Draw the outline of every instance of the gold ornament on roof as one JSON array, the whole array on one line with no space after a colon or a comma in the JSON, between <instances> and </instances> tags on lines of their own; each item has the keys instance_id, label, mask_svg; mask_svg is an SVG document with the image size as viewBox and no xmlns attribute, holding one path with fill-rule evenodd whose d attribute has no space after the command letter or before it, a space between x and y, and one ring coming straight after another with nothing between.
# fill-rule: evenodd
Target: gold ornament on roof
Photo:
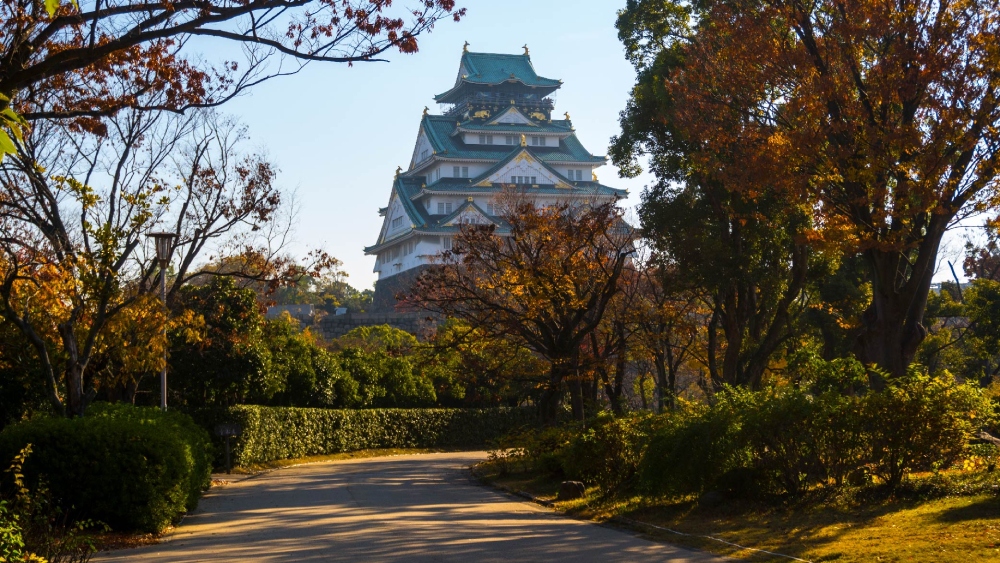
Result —
<instances>
[{"instance_id":1,"label":"gold ornament on roof","mask_svg":"<svg viewBox=\"0 0 1000 563\"><path fill-rule=\"evenodd\" d=\"M525 147L527 146L526 137L524 134L521 134L520 137L520 145L521 147Z\"/></svg>"},{"instance_id":2,"label":"gold ornament on roof","mask_svg":"<svg viewBox=\"0 0 1000 563\"><path fill-rule=\"evenodd\" d=\"M598 182L598 178L596 172L592 172L592 179L594 182Z\"/></svg>"},{"instance_id":3,"label":"gold ornament on roof","mask_svg":"<svg viewBox=\"0 0 1000 563\"><path fill-rule=\"evenodd\" d=\"M569 121L570 119L570 114L567 112L565 112L564 115L566 120Z\"/></svg>"},{"instance_id":4,"label":"gold ornament on roof","mask_svg":"<svg viewBox=\"0 0 1000 563\"><path fill-rule=\"evenodd\" d=\"M398 165L395 174L396 178L397 177L401 174L402 170L402 167Z\"/></svg>"},{"instance_id":5,"label":"gold ornament on roof","mask_svg":"<svg viewBox=\"0 0 1000 563\"><path fill-rule=\"evenodd\" d=\"M535 111L537 112L532 112L530 115L531 118L537 120L542 121L546 120L546 117L544 113L539 112Z\"/></svg>"},{"instance_id":6,"label":"gold ornament on roof","mask_svg":"<svg viewBox=\"0 0 1000 563\"><path fill-rule=\"evenodd\" d=\"M529 49L526 43L523 47L524 49L524 55L529 55Z\"/></svg>"},{"instance_id":7,"label":"gold ornament on roof","mask_svg":"<svg viewBox=\"0 0 1000 563\"><path fill-rule=\"evenodd\" d=\"M486 119L490 117L490 112L487 110L481 110L475 112L472 117L476 119Z\"/></svg>"},{"instance_id":8,"label":"gold ornament on roof","mask_svg":"<svg viewBox=\"0 0 1000 563\"><path fill-rule=\"evenodd\" d=\"M463 52L468 52L468 48L470 44L468 41L465 41L463 47Z\"/></svg>"},{"instance_id":9,"label":"gold ornament on roof","mask_svg":"<svg viewBox=\"0 0 1000 563\"><path fill-rule=\"evenodd\" d=\"M423 110L423 116L427 116L429 112L429 109L426 105L425 108Z\"/></svg>"}]
</instances>

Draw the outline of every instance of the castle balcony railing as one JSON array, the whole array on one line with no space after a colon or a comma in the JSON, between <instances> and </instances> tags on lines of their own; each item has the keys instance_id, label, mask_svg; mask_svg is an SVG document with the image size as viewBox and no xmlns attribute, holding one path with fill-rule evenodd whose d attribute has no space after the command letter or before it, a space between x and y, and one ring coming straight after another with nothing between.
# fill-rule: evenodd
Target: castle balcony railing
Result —
<instances>
[{"instance_id":1,"label":"castle balcony railing","mask_svg":"<svg viewBox=\"0 0 1000 563\"><path fill-rule=\"evenodd\" d=\"M489 92L478 92L465 98L446 111L445 115L462 115L468 110L475 107L490 106L502 107L510 105L512 100L517 107L529 110L541 110L552 111L554 107L554 101L549 97L541 98L534 94Z\"/></svg>"}]
</instances>

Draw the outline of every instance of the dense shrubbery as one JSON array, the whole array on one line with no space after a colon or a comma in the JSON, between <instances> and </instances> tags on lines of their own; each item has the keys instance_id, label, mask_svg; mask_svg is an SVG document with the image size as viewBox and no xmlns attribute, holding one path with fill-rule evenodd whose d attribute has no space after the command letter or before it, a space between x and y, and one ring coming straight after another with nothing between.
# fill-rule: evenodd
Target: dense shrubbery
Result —
<instances>
[{"instance_id":1,"label":"dense shrubbery","mask_svg":"<svg viewBox=\"0 0 1000 563\"><path fill-rule=\"evenodd\" d=\"M0 435L0 459L10 460L27 444L33 444L34 453L24 463L24 475L30 487L43 483L75 519L93 518L119 530L159 531L196 505L201 492L210 483L211 451L208 435L187 416L176 412L163 413L155 409L115 405L94 405L87 417L79 419L41 418L7 427Z\"/></svg>"},{"instance_id":2,"label":"dense shrubbery","mask_svg":"<svg viewBox=\"0 0 1000 563\"><path fill-rule=\"evenodd\" d=\"M66 509L58 503L44 482L30 489L25 482L23 471L24 462L32 452L29 444L19 452L6 472L9 479L9 490L0 495L0 561L15 563L86 563L97 550L94 543L94 534L107 530L106 525L92 520L72 520Z\"/></svg>"},{"instance_id":3,"label":"dense shrubbery","mask_svg":"<svg viewBox=\"0 0 1000 563\"><path fill-rule=\"evenodd\" d=\"M174 304L174 316L190 318L192 322L180 323L171 331L169 403L189 410L247 404L317 408L409 408L443 406L515 406L528 397L532 378L544 370L543 363L523 348L505 340L478 335L468 343L469 328L451 321L430 343L420 343L413 335L387 325L359 327L328 343L287 316L265 320L253 290L239 287L229 278L216 278L205 285L183 287ZM157 396L154 377L143 380L152 397ZM130 402L132 397L113 397Z\"/></svg>"},{"instance_id":4,"label":"dense shrubbery","mask_svg":"<svg viewBox=\"0 0 1000 563\"><path fill-rule=\"evenodd\" d=\"M345 373L356 383L356 394L342 398L342 406L354 408L397 408L434 406L437 399L432 379L420 369L417 338L407 332L385 325L358 327L335 341L333 345L338 351L335 355Z\"/></svg>"},{"instance_id":5,"label":"dense shrubbery","mask_svg":"<svg viewBox=\"0 0 1000 563\"><path fill-rule=\"evenodd\" d=\"M591 422L586 429L575 436L561 453L561 466L564 473L568 478L592 483L607 491L615 490L633 483L637 475L644 450L658 418L648 414L615 418L608 416L600 416Z\"/></svg>"},{"instance_id":6,"label":"dense shrubbery","mask_svg":"<svg viewBox=\"0 0 1000 563\"><path fill-rule=\"evenodd\" d=\"M797 493L814 484L867 481L869 473L891 487L897 487L908 472L948 468L960 458L974 432L991 416L992 407L979 388L947 379L916 374L890 381L884 390L850 396L829 392L817 394L794 387L758 392L730 389L720 394L713 407L682 416L653 435L642 466L643 482L652 493L681 494L720 488L743 493Z\"/></svg>"},{"instance_id":7,"label":"dense shrubbery","mask_svg":"<svg viewBox=\"0 0 1000 563\"><path fill-rule=\"evenodd\" d=\"M236 406L225 410L202 413L205 425L226 421L240 423L244 432L234 445L233 462L242 465L313 455L323 455L364 449L385 448L480 447L504 434L534 423L535 413L527 409L374 409L352 410L311 409L251 406Z\"/></svg>"},{"instance_id":8,"label":"dense shrubbery","mask_svg":"<svg viewBox=\"0 0 1000 563\"><path fill-rule=\"evenodd\" d=\"M510 438L492 456L506 470L518 463L543 471L585 481L609 492L636 483L648 494L674 496L717 490L740 495L798 494L815 485L863 484L873 480L896 489L908 473L950 468L967 453L970 437L993 417L993 405L977 385L956 383L951 377L932 377L918 373L889 380L884 390L850 394L829 382L849 380L856 372L853 362L844 362L813 372L814 377L798 386L784 386L757 392L730 388L716 395L712 406L690 405L675 412L657 416L599 417L582 429L574 425ZM971 457L986 465L996 462L985 454Z\"/></svg>"}]
</instances>

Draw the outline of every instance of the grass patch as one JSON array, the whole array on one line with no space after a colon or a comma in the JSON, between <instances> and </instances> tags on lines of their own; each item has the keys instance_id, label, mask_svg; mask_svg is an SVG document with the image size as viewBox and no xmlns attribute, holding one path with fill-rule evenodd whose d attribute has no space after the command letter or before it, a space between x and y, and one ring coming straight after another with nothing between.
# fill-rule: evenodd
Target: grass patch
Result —
<instances>
[{"instance_id":1,"label":"grass patch","mask_svg":"<svg viewBox=\"0 0 1000 563\"><path fill-rule=\"evenodd\" d=\"M969 491L967 481L978 482L984 478L976 474L967 478L952 478L950 488L941 489L940 476L917 477L899 494L892 496L874 494L869 488L852 491L815 491L802 499L774 503L728 500L710 506L693 499L653 500L635 496L607 496L592 488L583 499L555 503L555 507L571 516L599 521L621 522L623 518L699 536L710 536L747 547L789 555L810 561L865 562L920 562L965 563L971 561L1000 560L1000 497L975 486L971 494L957 495L953 489ZM523 491L545 500L555 499L560 481L535 472L501 475L487 463L479 465L477 473L489 483L514 491ZM738 548L704 538L684 536L626 524L656 539L748 561L789 561L776 556ZM989 480L996 482L995 473Z\"/></svg>"}]
</instances>

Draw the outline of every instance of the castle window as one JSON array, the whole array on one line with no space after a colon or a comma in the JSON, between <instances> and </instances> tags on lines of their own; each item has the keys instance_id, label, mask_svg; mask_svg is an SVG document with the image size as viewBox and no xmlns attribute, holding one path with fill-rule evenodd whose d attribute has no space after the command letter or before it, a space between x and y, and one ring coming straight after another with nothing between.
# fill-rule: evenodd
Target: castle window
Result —
<instances>
[{"instance_id":1,"label":"castle window","mask_svg":"<svg viewBox=\"0 0 1000 563\"><path fill-rule=\"evenodd\" d=\"M511 135L506 135L505 138L505 143L508 145L514 145L515 143L515 136Z\"/></svg>"},{"instance_id":2,"label":"castle window","mask_svg":"<svg viewBox=\"0 0 1000 563\"><path fill-rule=\"evenodd\" d=\"M444 203L438 201L437 206L437 214L439 215L444 214Z\"/></svg>"},{"instance_id":3,"label":"castle window","mask_svg":"<svg viewBox=\"0 0 1000 563\"><path fill-rule=\"evenodd\" d=\"M454 166L453 169L453 177L460 177L460 167L456 166Z\"/></svg>"},{"instance_id":4,"label":"castle window","mask_svg":"<svg viewBox=\"0 0 1000 563\"><path fill-rule=\"evenodd\" d=\"M489 203L488 205L487 203L487 213L490 215L495 215L495 209L493 204Z\"/></svg>"},{"instance_id":5,"label":"castle window","mask_svg":"<svg viewBox=\"0 0 1000 563\"><path fill-rule=\"evenodd\" d=\"M492 145L493 143L493 135L480 134L479 137L479 143L482 144L487 144Z\"/></svg>"},{"instance_id":6,"label":"castle window","mask_svg":"<svg viewBox=\"0 0 1000 563\"><path fill-rule=\"evenodd\" d=\"M429 150L426 149L421 152L421 161L425 160L428 158L429 154Z\"/></svg>"},{"instance_id":7,"label":"castle window","mask_svg":"<svg viewBox=\"0 0 1000 563\"><path fill-rule=\"evenodd\" d=\"M582 181L583 179L583 170L578 169L577 171L576 169L576 180L578 181Z\"/></svg>"},{"instance_id":8,"label":"castle window","mask_svg":"<svg viewBox=\"0 0 1000 563\"><path fill-rule=\"evenodd\" d=\"M452 213L453 210L451 202L447 202L446 204L445 202L445 213L448 214Z\"/></svg>"},{"instance_id":9,"label":"castle window","mask_svg":"<svg viewBox=\"0 0 1000 563\"><path fill-rule=\"evenodd\" d=\"M546 146L546 138L543 136L532 136L531 141L532 145L537 146Z\"/></svg>"},{"instance_id":10,"label":"castle window","mask_svg":"<svg viewBox=\"0 0 1000 563\"><path fill-rule=\"evenodd\" d=\"M480 134L479 137L479 144L486 144L486 135L482 134Z\"/></svg>"},{"instance_id":11,"label":"castle window","mask_svg":"<svg viewBox=\"0 0 1000 563\"><path fill-rule=\"evenodd\" d=\"M530 184L537 184L536 177L532 175Z\"/></svg>"},{"instance_id":12,"label":"castle window","mask_svg":"<svg viewBox=\"0 0 1000 563\"><path fill-rule=\"evenodd\" d=\"M463 166L461 172L461 177L464 178L468 178L469 176L469 169L467 166Z\"/></svg>"},{"instance_id":13,"label":"castle window","mask_svg":"<svg viewBox=\"0 0 1000 563\"><path fill-rule=\"evenodd\" d=\"M451 250L453 246L451 237L442 237L443 241L442 245L444 250Z\"/></svg>"},{"instance_id":14,"label":"castle window","mask_svg":"<svg viewBox=\"0 0 1000 563\"><path fill-rule=\"evenodd\" d=\"M391 224L392 228L398 228L402 226L402 216L401 216L393 219L392 218Z\"/></svg>"}]
</instances>

